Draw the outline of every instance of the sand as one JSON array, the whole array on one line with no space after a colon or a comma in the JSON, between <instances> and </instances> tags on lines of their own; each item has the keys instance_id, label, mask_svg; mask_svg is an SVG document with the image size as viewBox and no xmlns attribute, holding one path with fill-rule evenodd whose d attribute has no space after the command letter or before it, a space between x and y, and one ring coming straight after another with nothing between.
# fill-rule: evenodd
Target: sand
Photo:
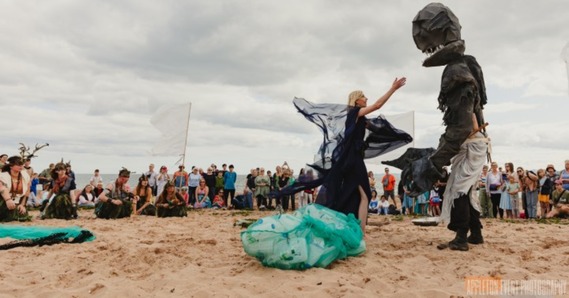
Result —
<instances>
[{"instance_id":1,"label":"sand","mask_svg":"<svg viewBox=\"0 0 569 298\"><path fill-rule=\"evenodd\" d=\"M63 226L78 225L93 231L98 239L88 243L12 249L0 252L0 297L247 297L252 296L273 297L467 297L465 278L470 276L495 277L512 280L569 280L569 243L567 222L552 224L541 224L534 222L509 222L492 219L483 219L486 244L474 246L467 252L437 250L436 245L452 239L453 234L442 225L431 227L414 226L409 218L372 215L369 220L367 250L362 256L338 261L325 269L319 268L302 271L287 271L264 267L255 259L244 253L240 238L241 228L233 225L237 219L264 217L273 213L205 210L190 212L188 218L171 218L163 219L141 216L127 219L111 220L96 219L90 210L81 210L78 220L35 220L27 225ZM0 239L1 244L12 239Z\"/></svg>"}]
</instances>

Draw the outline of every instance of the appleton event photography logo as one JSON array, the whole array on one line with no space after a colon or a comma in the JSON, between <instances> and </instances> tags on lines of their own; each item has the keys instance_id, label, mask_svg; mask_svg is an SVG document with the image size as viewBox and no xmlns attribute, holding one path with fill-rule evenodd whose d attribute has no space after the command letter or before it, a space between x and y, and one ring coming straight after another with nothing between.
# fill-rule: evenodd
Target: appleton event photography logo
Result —
<instances>
[{"instance_id":1,"label":"appleton event photography logo","mask_svg":"<svg viewBox=\"0 0 569 298\"><path fill-rule=\"evenodd\" d=\"M503 279L500 277L482 276L465 277L465 289L467 295L478 296L559 296L567 294L567 280L513 280Z\"/></svg>"}]
</instances>

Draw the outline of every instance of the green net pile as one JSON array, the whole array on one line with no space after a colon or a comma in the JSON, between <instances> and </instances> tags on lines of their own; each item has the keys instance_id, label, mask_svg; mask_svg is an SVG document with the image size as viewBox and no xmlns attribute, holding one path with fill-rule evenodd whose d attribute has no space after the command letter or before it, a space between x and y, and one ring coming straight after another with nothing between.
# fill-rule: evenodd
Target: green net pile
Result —
<instances>
[{"instance_id":1,"label":"green net pile","mask_svg":"<svg viewBox=\"0 0 569 298\"><path fill-rule=\"evenodd\" d=\"M263 218L254 223L246 230L241 233L241 238L245 252L249 255L255 257L265 266L283 269L294 269L301 270L313 267L326 267L335 260L358 255L364 252L366 248L359 220L355 218L352 214L346 215L332 210L317 204L312 204L304 207L291 214L276 215Z\"/></svg>"},{"instance_id":2,"label":"green net pile","mask_svg":"<svg viewBox=\"0 0 569 298\"><path fill-rule=\"evenodd\" d=\"M50 245L62 243L81 243L94 240L95 236L89 231L76 226L66 227L25 226L8 225L0 225L0 238L12 238L18 240L0 245L0 250L5 250L17 247L24 247Z\"/></svg>"}]
</instances>

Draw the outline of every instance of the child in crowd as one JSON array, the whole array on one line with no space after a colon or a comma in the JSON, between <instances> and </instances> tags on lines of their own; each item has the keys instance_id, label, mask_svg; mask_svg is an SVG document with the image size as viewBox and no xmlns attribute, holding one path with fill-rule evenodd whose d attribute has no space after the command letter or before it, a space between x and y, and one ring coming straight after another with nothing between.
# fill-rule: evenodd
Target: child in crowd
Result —
<instances>
[{"instance_id":1,"label":"child in crowd","mask_svg":"<svg viewBox=\"0 0 569 298\"><path fill-rule=\"evenodd\" d=\"M386 196L384 195L382 195L381 198L380 209L379 214L388 215L389 207L389 202Z\"/></svg>"},{"instance_id":2,"label":"child in crowd","mask_svg":"<svg viewBox=\"0 0 569 298\"><path fill-rule=\"evenodd\" d=\"M519 218L519 197L518 193L520 192L520 187L514 175L509 175L508 180L509 178L509 182L507 185L507 191L509 195L510 198L511 216L510 218Z\"/></svg>"},{"instance_id":3,"label":"child in crowd","mask_svg":"<svg viewBox=\"0 0 569 298\"><path fill-rule=\"evenodd\" d=\"M433 216L440 216L440 208L441 200L439 194L439 189L438 185L434 185L430 192L429 203L429 213Z\"/></svg>"},{"instance_id":4,"label":"child in crowd","mask_svg":"<svg viewBox=\"0 0 569 298\"><path fill-rule=\"evenodd\" d=\"M186 186L182 187L181 186L180 195L182 196L186 206L190 205L189 204L189 198L188 187Z\"/></svg>"},{"instance_id":5,"label":"child in crowd","mask_svg":"<svg viewBox=\"0 0 569 298\"><path fill-rule=\"evenodd\" d=\"M222 187L221 189L219 189L217 194L215 195L213 200L212 207L214 209L221 209L225 208L225 205L223 197L224 193L224 191Z\"/></svg>"},{"instance_id":6,"label":"child in crowd","mask_svg":"<svg viewBox=\"0 0 569 298\"><path fill-rule=\"evenodd\" d=\"M370 201L368 208L368 212L371 213L379 213L379 201L377 197L377 193L374 189L371 193L372 194L372 198Z\"/></svg>"},{"instance_id":7,"label":"child in crowd","mask_svg":"<svg viewBox=\"0 0 569 298\"><path fill-rule=\"evenodd\" d=\"M428 191L418 195L416 198L416 202L415 211L416 213L424 216L426 215L428 199L430 196L430 191Z\"/></svg>"}]
</instances>

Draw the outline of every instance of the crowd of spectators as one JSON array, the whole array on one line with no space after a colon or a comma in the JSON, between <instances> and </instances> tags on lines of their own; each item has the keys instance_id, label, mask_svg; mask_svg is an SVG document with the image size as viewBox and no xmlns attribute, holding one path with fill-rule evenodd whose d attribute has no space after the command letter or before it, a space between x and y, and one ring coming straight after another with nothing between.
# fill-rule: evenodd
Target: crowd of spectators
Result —
<instances>
[{"instance_id":1,"label":"crowd of spectators","mask_svg":"<svg viewBox=\"0 0 569 298\"><path fill-rule=\"evenodd\" d=\"M186 216L186 208L205 209L248 209L293 211L307 204L313 203L318 194L318 189L305 190L295 194L275 199L271 194L291 185L296 181L307 182L317 178L311 169L301 169L296 177L286 162L275 167L274 173L262 167L250 169L242 189L237 189L237 174L233 165L223 164L219 170L213 163L206 170L193 166L188 173L183 164L171 175L166 166L162 166L156 172L154 164L150 164L147 171L139 178L137 187L132 191L126 182L130 179L130 171L122 169L117 179L105 186L98 169L95 170L87 185L81 189L76 189L75 176L70 164L52 164L38 174L34 172L29 160L12 158L12 165L5 154L0 159L0 166L15 176L20 171L29 177L29 192L20 194L18 198L26 198L24 207L39 207L45 214L44 218L57 218L61 212L49 203L58 195L58 204L70 211L64 213L67 219L76 217L76 207L93 207L107 218L117 215L121 217L132 215ZM505 163L502 169L496 161L484 167L475 190L480 201L481 217L502 219L566 217L569 213L569 160L565 160L565 167L558 172L552 164L535 171ZM438 181L432 189L416 196L410 196L411 185L405 185L385 168L385 174L376 180L373 171L368 173L372 196L369 201L369 213L382 215L399 214L430 216L440 215L446 185L446 181ZM110 211L113 205L120 206L121 211ZM37 193L38 185L42 185L43 192ZM23 214L22 206L15 210ZM6 189L7 179L1 186Z\"/></svg>"}]
</instances>

